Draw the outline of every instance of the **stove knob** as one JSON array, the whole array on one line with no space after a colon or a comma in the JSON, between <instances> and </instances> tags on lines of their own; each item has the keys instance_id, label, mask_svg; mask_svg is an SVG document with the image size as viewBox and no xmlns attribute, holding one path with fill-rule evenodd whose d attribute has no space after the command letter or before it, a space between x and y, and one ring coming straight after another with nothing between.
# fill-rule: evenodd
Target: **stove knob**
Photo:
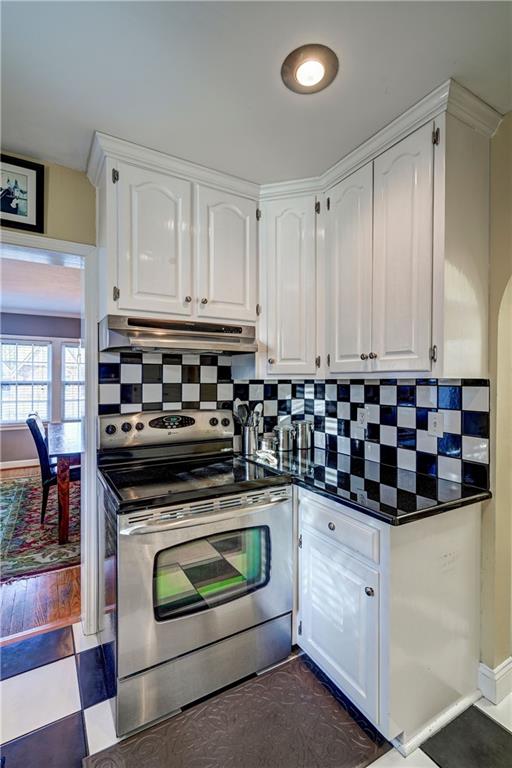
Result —
<instances>
[{"instance_id":1,"label":"stove knob","mask_svg":"<svg viewBox=\"0 0 512 768\"><path fill-rule=\"evenodd\" d=\"M115 425L111 424L110 424L106 426L105 431L108 435L112 435L116 433L116 429Z\"/></svg>"},{"instance_id":2,"label":"stove knob","mask_svg":"<svg viewBox=\"0 0 512 768\"><path fill-rule=\"evenodd\" d=\"M221 422L222 426L225 427L229 427L231 422L230 421L228 418L223 418Z\"/></svg>"},{"instance_id":3,"label":"stove knob","mask_svg":"<svg viewBox=\"0 0 512 768\"><path fill-rule=\"evenodd\" d=\"M130 432L132 428L132 427L131 423L127 422L124 422L121 427L122 431L126 433Z\"/></svg>"},{"instance_id":4,"label":"stove knob","mask_svg":"<svg viewBox=\"0 0 512 768\"><path fill-rule=\"evenodd\" d=\"M217 426L218 424L219 423L217 418L216 417L212 417L209 421L209 424L213 427Z\"/></svg>"},{"instance_id":5,"label":"stove knob","mask_svg":"<svg viewBox=\"0 0 512 768\"><path fill-rule=\"evenodd\" d=\"M140 422L137 422L135 425L135 429L138 431L140 431L144 429L144 424Z\"/></svg>"}]
</instances>

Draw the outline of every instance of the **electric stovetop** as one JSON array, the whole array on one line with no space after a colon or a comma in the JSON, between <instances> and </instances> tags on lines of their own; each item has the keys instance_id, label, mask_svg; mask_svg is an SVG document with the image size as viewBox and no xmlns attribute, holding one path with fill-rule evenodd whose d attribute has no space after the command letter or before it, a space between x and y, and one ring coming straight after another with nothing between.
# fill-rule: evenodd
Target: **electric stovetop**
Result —
<instances>
[{"instance_id":1,"label":"electric stovetop","mask_svg":"<svg viewBox=\"0 0 512 768\"><path fill-rule=\"evenodd\" d=\"M169 459L137 463L131 462L103 468L100 472L111 496L120 512L184 502L204 498L212 498L277 485L283 485L291 480L267 467L248 462L243 458L235 456L227 457L217 457L179 460Z\"/></svg>"}]
</instances>

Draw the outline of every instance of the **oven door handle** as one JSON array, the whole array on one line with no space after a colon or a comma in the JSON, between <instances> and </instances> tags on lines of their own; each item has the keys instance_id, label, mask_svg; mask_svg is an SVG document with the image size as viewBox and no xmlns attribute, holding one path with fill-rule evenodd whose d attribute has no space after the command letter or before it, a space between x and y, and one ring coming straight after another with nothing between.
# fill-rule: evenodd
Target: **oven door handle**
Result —
<instances>
[{"instance_id":1,"label":"oven door handle","mask_svg":"<svg viewBox=\"0 0 512 768\"><path fill-rule=\"evenodd\" d=\"M224 512L187 515L181 518L164 523L156 522L138 524L121 529L119 533L124 536L141 535L164 532L168 531L211 523L236 517L235 510L231 509ZM280 498L275 500L270 500L269 502L248 507L242 507L243 515L254 514L292 500L290 499Z\"/></svg>"}]
</instances>

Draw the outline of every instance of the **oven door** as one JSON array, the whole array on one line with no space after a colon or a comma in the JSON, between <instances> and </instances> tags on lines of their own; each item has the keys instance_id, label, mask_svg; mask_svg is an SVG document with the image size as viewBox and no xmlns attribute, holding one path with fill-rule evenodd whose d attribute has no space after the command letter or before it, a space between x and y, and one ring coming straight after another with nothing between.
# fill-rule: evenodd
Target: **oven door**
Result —
<instances>
[{"instance_id":1,"label":"oven door","mask_svg":"<svg viewBox=\"0 0 512 768\"><path fill-rule=\"evenodd\" d=\"M247 496L252 502L230 509L218 503L214 511L189 514L171 520L173 508L152 512L149 520L140 521L141 515L120 516L118 527L118 635L117 653L118 676L122 678L205 646L292 611L292 511L291 490L280 488L261 494Z\"/></svg>"}]
</instances>

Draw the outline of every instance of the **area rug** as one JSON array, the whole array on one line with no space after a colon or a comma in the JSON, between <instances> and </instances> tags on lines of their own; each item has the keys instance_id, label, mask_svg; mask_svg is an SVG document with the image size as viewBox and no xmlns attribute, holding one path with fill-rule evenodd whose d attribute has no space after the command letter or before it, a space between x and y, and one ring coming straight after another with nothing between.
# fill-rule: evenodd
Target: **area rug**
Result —
<instances>
[{"instance_id":1,"label":"area rug","mask_svg":"<svg viewBox=\"0 0 512 768\"><path fill-rule=\"evenodd\" d=\"M388 743L327 679L307 657L301 656L270 671L211 697L173 717L83 760L84 768L240 768L365 768L390 749Z\"/></svg>"},{"instance_id":2,"label":"area rug","mask_svg":"<svg viewBox=\"0 0 512 768\"><path fill-rule=\"evenodd\" d=\"M40 525L41 493L41 483L39 477L10 479L2 481L0 491L0 580L4 582L13 578L36 574L74 565L80 564L80 482L73 482L70 486L70 515L69 540L67 544L58 545L58 512L57 487L53 487L50 491L44 526Z\"/></svg>"}]
</instances>

